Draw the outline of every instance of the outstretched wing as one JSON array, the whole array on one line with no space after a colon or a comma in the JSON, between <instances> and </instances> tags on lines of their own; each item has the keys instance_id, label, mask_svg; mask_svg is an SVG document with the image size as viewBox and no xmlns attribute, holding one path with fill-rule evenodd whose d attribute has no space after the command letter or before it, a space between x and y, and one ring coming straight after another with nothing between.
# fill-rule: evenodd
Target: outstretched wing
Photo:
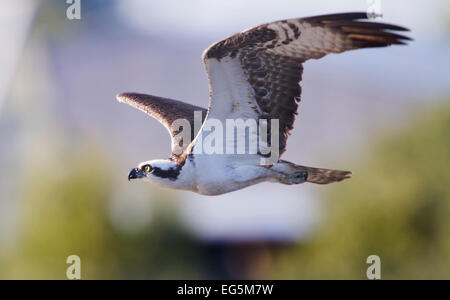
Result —
<instances>
[{"instance_id":1,"label":"outstretched wing","mask_svg":"<svg viewBox=\"0 0 450 300\"><path fill-rule=\"evenodd\" d=\"M286 149L286 142L290 131L293 127L301 92L300 84L304 62L309 59L318 59L330 53L339 53L349 50L371 47L382 47L394 44L402 44L411 38L391 32L395 31L405 31L409 29L393 25L362 21L358 19L367 19L366 13L345 13L279 21L261 25L231 36L210 46L204 53L203 57L208 75L210 87L210 108L209 117L222 119L233 118L279 119L279 150L280 156Z\"/></svg>"},{"instance_id":2,"label":"outstretched wing","mask_svg":"<svg viewBox=\"0 0 450 300\"><path fill-rule=\"evenodd\" d=\"M201 107L196 106L179 101L145 94L131 93L122 93L117 96L117 100L122 103L126 103L146 113L156 119L165 126L171 135L172 139L172 157L181 155L181 153L174 153L174 142L173 137L177 135L180 132L173 129L171 125L175 120L184 119L190 123L191 133L191 139L194 139L198 132L198 128L195 128L194 123L194 112L199 111L202 113L202 124L206 117L207 110ZM192 140L186 141L181 140L179 145L183 150L187 148L191 141Z\"/></svg>"}]
</instances>

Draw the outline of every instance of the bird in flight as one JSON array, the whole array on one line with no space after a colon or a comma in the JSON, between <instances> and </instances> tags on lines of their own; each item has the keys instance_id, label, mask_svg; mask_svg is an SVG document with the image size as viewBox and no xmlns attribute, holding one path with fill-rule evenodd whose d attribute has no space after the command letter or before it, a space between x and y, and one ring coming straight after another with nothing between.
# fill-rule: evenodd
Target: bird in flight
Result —
<instances>
[{"instance_id":1,"label":"bird in flight","mask_svg":"<svg viewBox=\"0 0 450 300\"><path fill-rule=\"evenodd\" d=\"M167 128L172 137L172 152L169 159L152 160L141 163L129 172L128 179L147 179L171 188L187 190L206 195L220 195L262 182L276 182L290 185L306 182L324 184L341 181L350 177L352 172L303 166L279 159L286 149L287 139L293 127L301 92L300 84L304 62L310 59L318 59L330 53L341 53L347 50L405 44L410 38L395 32L409 30L403 27L376 22L361 21L368 18L366 13L356 12L291 19L273 22L254 27L217 42L205 50L202 57L206 68L210 91L209 107L206 109L175 100L137 93L122 93L117 96L118 101L128 104L154 117ZM216 129L230 121L242 120L245 124L262 123L267 127L249 127L242 130L238 127L225 137L219 134L213 142L205 136L212 133L211 122L217 125ZM221 146L233 142L232 151L220 152ZM250 141L257 141L258 151L251 150ZM173 126L178 120L184 120L183 126ZM205 147L207 139L211 148L219 151L211 151ZM270 156L273 160L262 163L263 159ZM183 133L193 140L178 137ZM246 141L238 146L240 139Z\"/></svg>"}]
</instances>

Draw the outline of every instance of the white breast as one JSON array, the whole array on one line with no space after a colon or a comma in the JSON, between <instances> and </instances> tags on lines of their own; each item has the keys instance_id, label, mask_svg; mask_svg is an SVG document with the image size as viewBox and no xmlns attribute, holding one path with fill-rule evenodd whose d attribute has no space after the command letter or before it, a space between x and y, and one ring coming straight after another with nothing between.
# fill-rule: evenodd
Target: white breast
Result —
<instances>
[{"instance_id":1,"label":"white breast","mask_svg":"<svg viewBox=\"0 0 450 300\"><path fill-rule=\"evenodd\" d=\"M254 97L254 91L248 82L245 74L237 58L224 57L219 61L215 59L205 60L211 92L211 101L208 116L198 135L193 149L197 191L202 194L213 195L229 192L251 185L260 181L261 176L265 170L259 164L260 158L257 154L239 155L227 154L225 146L230 143L237 146L236 140L239 138L249 140L257 140L257 130L251 131L249 136L241 137L226 135L226 120L246 119L258 119L258 106ZM221 142L223 146L221 153L205 154L206 145L205 140L212 132L206 124L212 119L220 121L222 126L222 138ZM245 153L249 153L247 148Z\"/></svg>"},{"instance_id":2,"label":"white breast","mask_svg":"<svg viewBox=\"0 0 450 300\"><path fill-rule=\"evenodd\" d=\"M208 195L215 195L234 191L262 181L265 173L267 172L265 168L259 165L259 155L219 155L215 154L211 155L201 154L199 155L194 155L194 159L196 179L196 188L198 193Z\"/></svg>"}]
</instances>

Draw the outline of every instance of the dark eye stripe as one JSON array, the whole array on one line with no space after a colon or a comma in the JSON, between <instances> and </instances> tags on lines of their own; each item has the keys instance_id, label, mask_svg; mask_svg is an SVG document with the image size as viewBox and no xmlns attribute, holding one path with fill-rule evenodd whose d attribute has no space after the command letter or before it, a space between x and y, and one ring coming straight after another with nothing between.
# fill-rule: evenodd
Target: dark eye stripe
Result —
<instances>
[{"instance_id":1,"label":"dark eye stripe","mask_svg":"<svg viewBox=\"0 0 450 300\"><path fill-rule=\"evenodd\" d=\"M152 170L152 174L155 176L163 178L166 178L173 181L177 179L180 173L181 169L181 167L177 166L178 167L167 169L169 170L163 170L157 167L154 167Z\"/></svg>"}]
</instances>

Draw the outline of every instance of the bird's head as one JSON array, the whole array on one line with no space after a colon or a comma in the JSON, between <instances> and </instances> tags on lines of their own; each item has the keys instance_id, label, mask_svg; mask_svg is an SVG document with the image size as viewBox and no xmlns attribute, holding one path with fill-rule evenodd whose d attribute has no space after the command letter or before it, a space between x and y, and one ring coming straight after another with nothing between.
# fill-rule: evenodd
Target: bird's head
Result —
<instances>
[{"instance_id":1,"label":"bird's head","mask_svg":"<svg viewBox=\"0 0 450 300\"><path fill-rule=\"evenodd\" d=\"M128 180L135 179L145 179L161 181L171 181L176 180L180 172L180 167L176 163L170 160L152 160L145 162L141 163L138 167L132 169L128 176Z\"/></svg>"}]
</instances>

